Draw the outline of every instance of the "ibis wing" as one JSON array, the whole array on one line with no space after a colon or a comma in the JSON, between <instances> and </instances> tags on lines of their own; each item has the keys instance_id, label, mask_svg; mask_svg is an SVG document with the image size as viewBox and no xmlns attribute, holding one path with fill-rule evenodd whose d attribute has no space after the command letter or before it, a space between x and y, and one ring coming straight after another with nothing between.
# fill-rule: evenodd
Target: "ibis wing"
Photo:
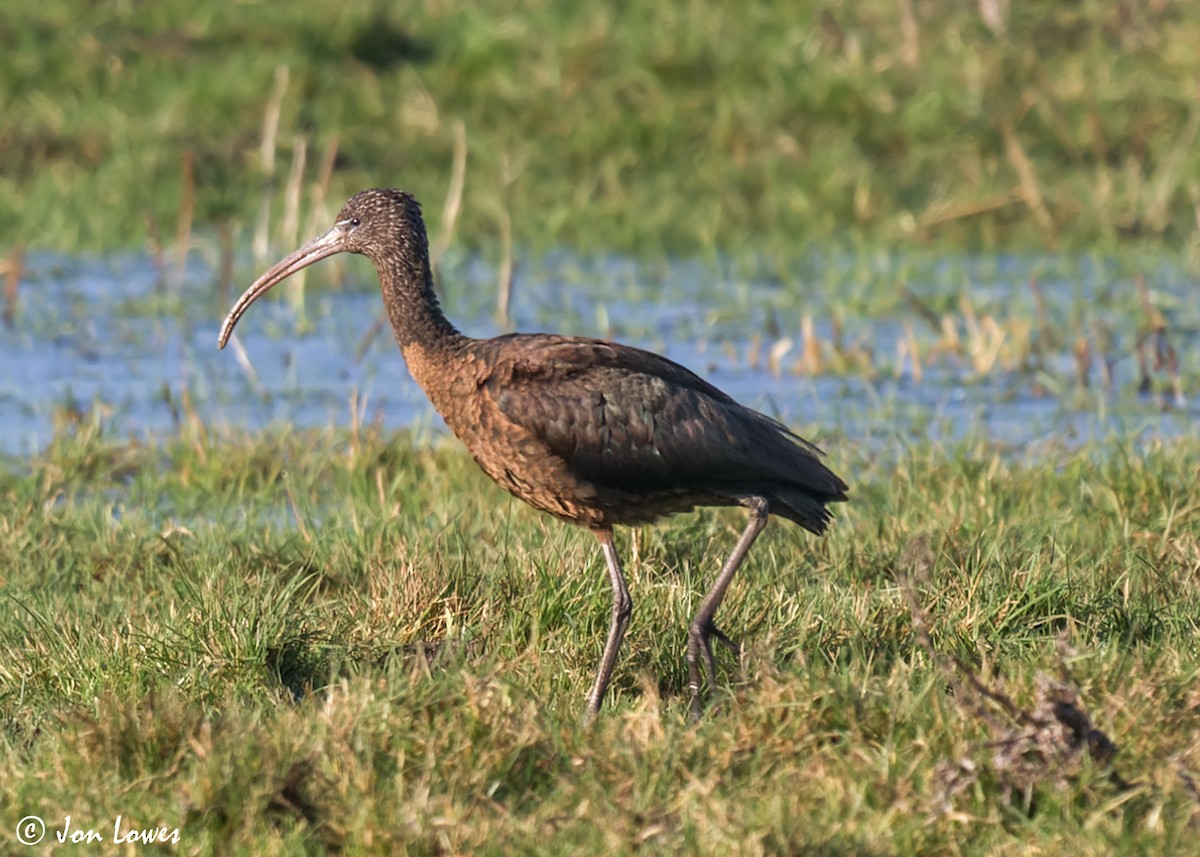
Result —
<instances>
[{"instance_id":1,"label":"ibis wing","mask_svg":"<svg viewBox=\"0 0 1200 857\"><path fill-rule=\"evenodd\" d=\"M845 486L819 462L819 451L775 421L737 404L733 399L683 367L653 353L601 341L538 336L521 338L521 348L507 348L483 386L506 417L541 439L551 453L563 459L574 473L595 483L636 491L689 488L734 492L765 479L839 494Z\"/></svg>"}]
</instances>

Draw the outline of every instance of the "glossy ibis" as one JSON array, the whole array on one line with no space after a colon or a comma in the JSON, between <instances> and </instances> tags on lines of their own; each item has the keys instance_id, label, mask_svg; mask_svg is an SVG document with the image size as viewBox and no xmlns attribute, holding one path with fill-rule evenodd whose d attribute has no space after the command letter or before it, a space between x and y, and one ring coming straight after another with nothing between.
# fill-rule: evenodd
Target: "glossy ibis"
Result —
<instances>
[{"instance_id":1,"label":"glossy ibis","mask_svg":"<svg viewBox=\"0 0 1200 857\"><path fill-rule=\"evenodd\" d=\"M303 268L338 252L364 254L377 270L386 311L408 367L452 432L465 444L486 474L517 498L560 519L589 528L601 544L613 592L611 623L599 668L586 702L589 718L600 709L633 606L613 540L613 525L637 525L699 506L744 506L751 518L690 625L687 652L692 713L698 717L702 707L700 665L702 658L710 684L716 679L711 639L738 648L714 623L714 616L736 571L772 513L820 535L831 518L825 504L846 499L847 485L821 462L819 450L771 418L747 408L680 365L654 353L602 340L542 334L516 334L481 340L464 336L443 315L433 289L426 232L418 201L401 190L372 189L353 196L340 211L332 229L280 261L246 289L226 317L218 341L223 348L247 307L274 285Z\"/></svg>"}]
</instances>

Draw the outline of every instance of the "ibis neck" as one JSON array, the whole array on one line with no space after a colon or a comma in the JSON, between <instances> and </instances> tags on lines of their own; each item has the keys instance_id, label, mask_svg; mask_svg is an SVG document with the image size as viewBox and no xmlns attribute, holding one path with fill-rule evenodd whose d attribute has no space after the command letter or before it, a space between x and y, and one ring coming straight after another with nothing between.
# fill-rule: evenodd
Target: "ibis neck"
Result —
<instances>
[{"instance_id":1,"label":"ibis neck","mask_svg":"<svg viewBox=\"0 0 1200 857\"><path fill-rule=\"evenodd\" d=\"M452 351L467 340L444 315L433 288L432 277L426 253L401 252L375 261L380 277L381 290L388 317L398 344L405 353L415 346L429 353Z\"/></svg>"}]
</instances>

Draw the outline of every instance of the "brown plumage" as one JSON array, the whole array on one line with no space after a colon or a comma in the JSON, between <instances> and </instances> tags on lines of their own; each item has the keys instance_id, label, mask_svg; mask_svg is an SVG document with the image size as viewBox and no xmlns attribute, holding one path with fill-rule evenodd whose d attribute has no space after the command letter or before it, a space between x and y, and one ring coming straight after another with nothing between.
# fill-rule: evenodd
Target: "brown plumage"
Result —
<instances>
[{"instance_id":1,"label":"brown plumage","mask_svg":"<svg viewBox=\"0 0 1200 857\"><path fill-rule=\"evenodd\" d=\"M772 419L743 406L685 368L651 352L599 340L542 334L508 335L480 341L463 335L444 317L433 291L426 234L418 203L404 191L375 189L358 193L345 204L332 229L279 262L247 289L226 317L218 340L223 348L242 314L257 297L301 268L340 251L366 255L377 269L387 313L410 371L449 426L491 478L516 497L558 518L590 528L602 546L613 590L612 620L604 652L586 707L590 716L600 708L633 607L612 539L612 526L645 523L699 506L740 505L750 509L750 521L691 624L687 654L693 715L701 713L700 662L702 657L711 683L716 678L710 638L737 648L712 622L732 577L771 513L792 521L814 533L823 533L831 516L825 504L846 499L847 485L821 462L819 450Z\"/></svg>"}]
</instances>

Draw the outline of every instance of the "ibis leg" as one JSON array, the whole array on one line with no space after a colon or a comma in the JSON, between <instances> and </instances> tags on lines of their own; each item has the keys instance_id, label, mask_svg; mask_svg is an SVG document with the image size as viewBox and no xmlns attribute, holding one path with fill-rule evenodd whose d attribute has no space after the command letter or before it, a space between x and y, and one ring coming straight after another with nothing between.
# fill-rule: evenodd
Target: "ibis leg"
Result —
<instances>
[{"instance_id":1,"label":"ibis leg","mask_svg":"<svg viewBox=\"0 0 1200 857\"><path fill-rule=\"evenodd\" d=\"M609 633L594 683L587 700L587 717L590 721L599 711L625 634L632 614L632 602L616 551L611 530L596 530L595 534L601 545L605 558L613 592L612 615Z\"/></svg>"},{"instance_id":2,"label":"ibis leg","mask_svg":"<svg viewBox=\"0 0 1200 857\"><path fill-rule=\"evenodd\" d=\"M731 648L735 653L739 652L737 645L715 625L713 618L723 599L727 589L755 540L767 523L770 506L765 498L756 496L741 499L741 504L750 509L751 515L746 527L712 587L704 599L690 626L687 654L692 717L698 720L702 712L700 660L703 656L710 686L715 682L715 666L711 642L713 636Z\"/></svg>"}]
</instances>

